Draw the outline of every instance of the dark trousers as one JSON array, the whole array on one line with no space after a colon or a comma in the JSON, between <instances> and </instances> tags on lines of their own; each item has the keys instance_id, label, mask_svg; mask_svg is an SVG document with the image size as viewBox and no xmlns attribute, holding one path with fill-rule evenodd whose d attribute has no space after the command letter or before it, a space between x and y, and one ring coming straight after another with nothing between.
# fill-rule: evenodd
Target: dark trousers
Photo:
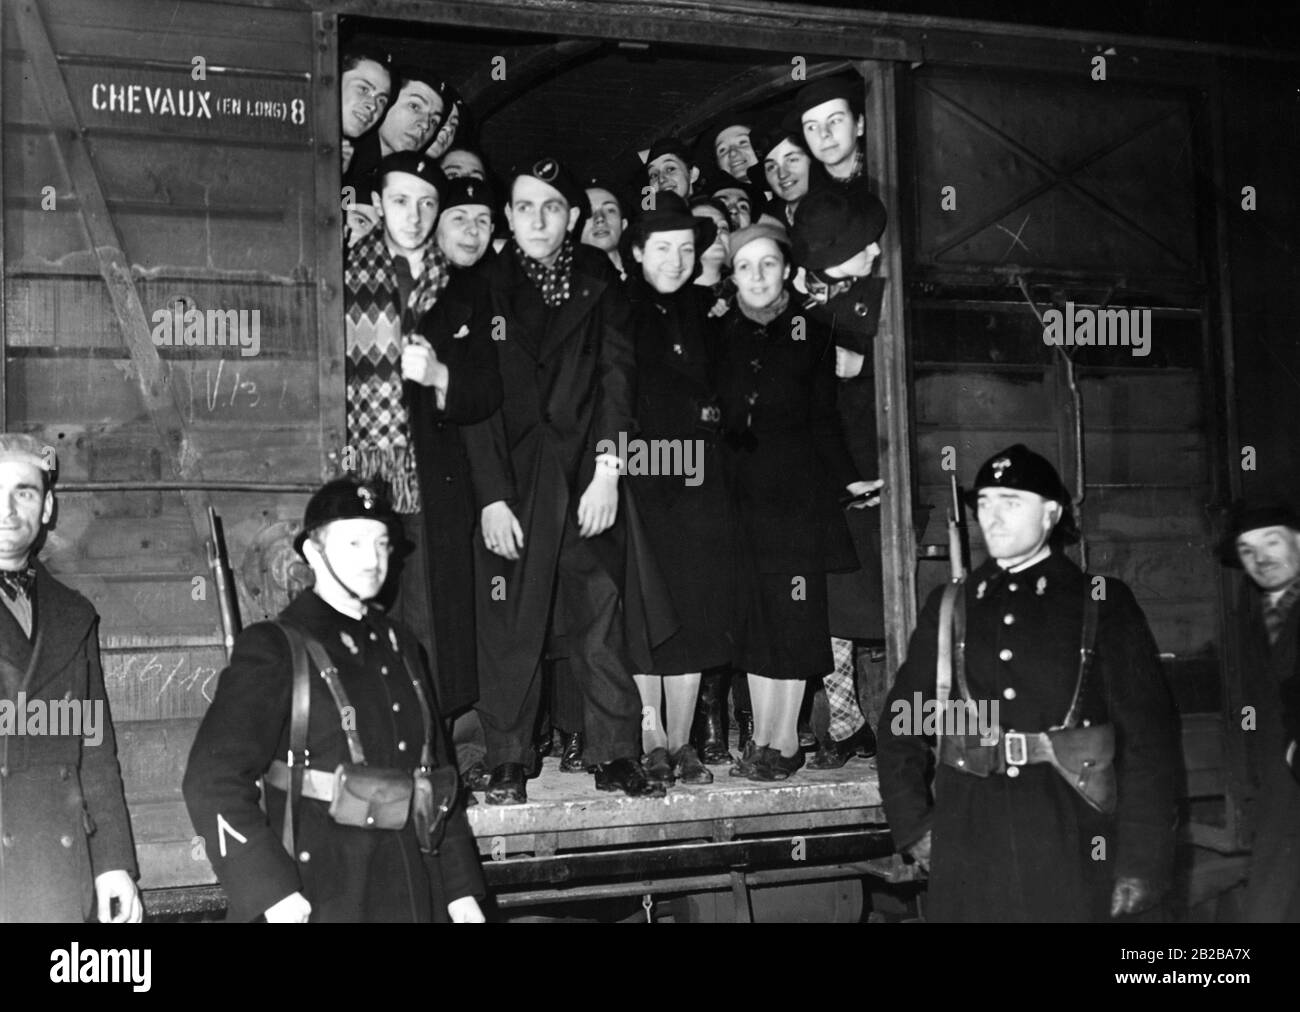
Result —
<instances>
[{"instance_id":1,"label":"dark trousers","mask_svg":"<svg viewBox=\"0 0 1300 1012\"><path fill-rule=\"evenodd\" d=\"M637 758L640 753L640 697L623 658L619 587L600 564L589 543L580 537L572 516L567 521L557 563L555 599L567 645L569 674L581 700L581 730L585 731L584 758L591 765L619 758ZM478 710L487 742L487 764L492 769L504 763L531 764L533 735L543 691L543 657L536 657L530 670L483 673ZM522 706L511 716L511 701L518 698L518 679L526 680Z\"/></svg>"}]
</instances>

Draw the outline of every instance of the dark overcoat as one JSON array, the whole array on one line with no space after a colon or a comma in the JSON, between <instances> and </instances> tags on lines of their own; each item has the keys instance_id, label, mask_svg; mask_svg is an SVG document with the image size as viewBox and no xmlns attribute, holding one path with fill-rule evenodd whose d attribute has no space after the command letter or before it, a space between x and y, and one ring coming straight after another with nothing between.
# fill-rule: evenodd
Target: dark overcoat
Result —
<instances>
[{"instance_id":1,"label":"dark overcoat","mask_svg":"<svg viewBox=\"0 0 1300 1012\"><path fill-rule=\"evenodd\" d=\"M594 473L596 454L618 445L620 433L634 438L634 358L628 305L611 262L601 251L578 243L573 250L571 295L560 307L547 307L509 244L488 268L489 306L505 395L501 408L485 421L463 429L478 510L496 501L507 501L524 531L524 546L517 562L489 553L477 532L474 538L480 675L504 680L499 698L505 709L518 713L528 680L541 658L550 624L556 574L567 514L573 514ZM650 671L653 645L667 639L677 627L670 600L644 540L631 491L620 479L618 519L612 528L588 542L623 593L623 636L631 670ZM506 698L515 693L516 708Z\"/></svg>"},{"instance_id":2,"label":"dark overcoat","mask_svg":"<svg viewBox=\"0 0 1300 1012\"><path fill-rule=\"evenodd\" d=\"M860 278L825 304L805 308L808 315L828 327L834 345L862 354L866 359L859 376L837 380L836 397L846 444L858 473L865 480L877 479L879 470L874 367L874 337L878 327L884 280L877 277ZM881 580L881 510L876 507L848 511L845 516L861 568L828 576L829 616L832 635L860 639L883 639L883 588Z\"/></svg>"},{"instance_id":3,"label":"dark overcoat","mask_svg":"<svg viewBox=\"0 0 1300 1012\"><path fill-rule=\"evenodd\" d=\"M925 770L934 738L917 733L915 701L935 699L938 616L942 587L926 603L880 720L878 766L883 804L897 848L908 848L932 828L932 852L927 919L939 921L1081 921L1106 919L1113 882L1120 876L1142 877L1159 889L1168 883L1173 857L1176 789L1180 761L1178 721L1146 619L1128 587L1118 579L1087 576L1066 556L1054 551L1047 559L1011 575L989 560L969 575L964 589L967 612L966 667L971 699L998 707L997 722L1004 729L1038 733L1061 724L1076 687L1085 596L1100 593L1096 653L1080 718L1094 723L1111 720L1117 733L1118 810L1111 819L1091 809L1049 764L1026 765L1015 779L996 773L982 779L940 764L933 786L936 803L931 807Z\"/></svg>"},{"instance_id":4,"label":"dark overcoat","mask_svg":"<svg viewBox=\"0 0 1300 1012\"><path fill-rule=\"evenodd\" d=\"M856 568L857 562L838 500L847 485L860 478L846 447L835 401L834 347L828 331L816 321L802 314L793 298L785 311L765 327L751 320L736 305L723 317L718 370L718 386L724 424L732 442L736 495L759 573L823 573Z\"/></svg>"},{"instance_id":5,"label":"dark overcoat","mask_svg":"<svg viewBox=\"0 0 1300 1012\"><path fill-rule=\"evenodd\" d=\"M446 834L437 855L421 855L411 822L400 830L370 830L334 824L324 801L301 799L296 833L298 860L290 857L280 841L285 793L268 785L266 813L259 806L257 781L274 759L288 755L293 672L284 632L270 623L257 623L242 632L195 738L183 780L184 795L195 829L205 839L206 853L229 899L229 920L248 921L296 891L312 904L312 922L423 922L448 920L447 903L465 896L484 896L483 875L463 807L458 803L448 816ZM420 673L418 648L412 632L375 611L362 621L341 614L311 591L305 591L280 616L320 642L337 668L369 766L414 770L419 763L424 733L417 697L403 665L403 655ZM338 707L312 664L308 745L311 768L332 771L350 756ZM438 765L451 762L438 713L433 712L434 758Z\"/></svg>"},{"instance_id":6,"label":"dark overcoat","mask_svg":"<svg viewBox=\"0 0 1300 1012\"><path fill-rule=\"evenodd\" d=\"M474 595L469 591L473 581L473 542L477 529L477 516L460 426L482 421L498 409L503 398L495 345L491 338L491 317L485 308L486 290L480 273L451 268L451 280L417 328L450 372L444 408L439 408L434 390L409 381L404 384L421 493L434 628L435 657L430 659L442 712L447 716L465 709L478 698Z\"/></svg>"},{"instance_id":7,"label":"dark overcoat","mask_svg":"<svg viewBox=\"0 0 1300 1012\"><path fill-rule=\"evenodd\" d=\"M634 490L647 537L668 586L682 628L654 651L654 674L695 672L732 662L742 663L747 582L740 580L736 517L724 470L714 381L716 330L706 316L705 292L689 283L675 293L659 293L637 273L625 286L631 306L636 360L636 414L639 433L651 454L664 445L693 446L694 477L672 473L650 474L629 472L627 483Z\"/></svg>"},{"instance_id":8,"label":"dark overcoat","mask_svg":"<svg viewBox=\"0 0 1300 1012\"><path fill-rule=\"evenodd\" d=\"M1300 607L1291 606L1275 644L1270 645L1263 621L1264 598L1252 583L1244 587L1244 636L1243 705L1252 706L1256 715L1256 729L1245 734L1254 790L1254 828L1251 868L1243 902L1243 919L1251 923L1300 922L1300 786L1285 763L1286 748L1295 731L1288 731L1284 717L1284 697L1295 699L1300 678Z\"/></svg>"},{"instance_id":9,"label":"dark overcoat","mask_svg":"<svg viewBox=\"0 0 1300 1012\"><path fill-rule=\"evenodd\" d=\"M125 870L134 876L137 869L111 718L106 697L97 637L98 618L91 604L81 595L54 579L40 562L35 563L34 640L29 640L7 607L0 605L0 699L17 703L20 691L27 702L88 701L98 709L102 738L97 744L86 737L84 722L81 735L0 734L0 922L82 922L94 916L94 876L108 871Z\"/></svg>"}]
</instances>

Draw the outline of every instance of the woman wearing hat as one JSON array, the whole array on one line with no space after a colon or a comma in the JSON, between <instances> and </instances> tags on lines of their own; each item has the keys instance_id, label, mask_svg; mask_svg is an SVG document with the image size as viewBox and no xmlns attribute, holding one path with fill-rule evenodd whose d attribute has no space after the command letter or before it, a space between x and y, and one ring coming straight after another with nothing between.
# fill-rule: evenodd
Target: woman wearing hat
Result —
<instances>
[{"instance_id":1,"label":"woman wearing hat","mask_svg":"<svg viewBox=\"0 0 1300 1012\"><path fill-rule=\"evenodd\" d=\"M672 192L659 192L654 209L641 213L630 229L632 269L626 286L632 314L638 380L636 409L640 440L655 460L658 448L677 445L692 448L694 466L686 473L638 474L635 452L629 454L629 479L648 539L666 581L681 628L653 651L654 672L634 676L644 704L656 717L641 724L647 778L670 786L675 779L690 784L712 783L713 778L689 740L703 670L732 662L738 641L733 573L736 563L736 527L718 447L720 417L713 390L713 347L705 291L692 284L701 256L715 242L715 222L693 215L685 201Z\"/></svg>"},{"instance_id":2,"label":"woman wearing hat","mask_svg":"<svg viewBox=\"0 0 1300 1012\"><path fill-rule=\"evenodd\" d=\"M748 670L754 717L754 740L731 773L763 780L784 779L804 764L798 741L797 719L807 680L833 672L827 612L826 574L858 565L837 500L866 495L872 486L860 480L846 446L835 409L834 357L829 332L800 312L786 288L791 263L785 230L761 223L732 234L730 256L737 288L737 303L723 320L718 383L725 429L734 447L734 476L739 508L758 576L763 631L768 642L764 662Z\"/></svg>"},{"instance_id":3,"label":"woman wearing hat","mask_svg":"<svg viewBox=\"0 0 1300 1012\"><path fill-rule=\"evenodd\" d=\"M750 180L757 184L764 184L773 197L767 211L787 228L792 224L799 201L807 194L813 182L814 163L801 137L783 128L779 122L772 122L753 132L752 143L759 162L750 169Z\"/></svg>"}]
</instances>

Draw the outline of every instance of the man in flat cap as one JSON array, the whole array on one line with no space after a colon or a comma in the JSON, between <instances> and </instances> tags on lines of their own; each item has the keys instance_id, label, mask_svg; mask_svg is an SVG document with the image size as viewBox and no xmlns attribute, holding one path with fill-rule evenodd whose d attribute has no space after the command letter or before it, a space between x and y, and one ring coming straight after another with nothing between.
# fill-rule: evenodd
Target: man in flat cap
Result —
<instances>
[{"instance_id":1,"label":"man in flat cap","mask_svg":"<svg viewBox=\"0 0 1300 1012\"><path fill-rule=\"evenodd\" d=\"M36 556L54 509L55 452L28 434L0 434L0 745L0 923L27 922L139 922L143 913L135 880L137 868L98 647L98 617L87 599L55 579Z\"/></svg>"},{"instance_id":2,"label":"man in flat cap","mask_svg":"<svg viewBox=\"0 0 1300 1012\"><path fill-rule=\"evenodd\" d=\"M350 248L345 267L345 321L347 441L341 470L384 482L402 527L395 577L383 596L394 616L414 630L429 660L443 708L449 714L470 706L477 692L473 667L463 661L473 655L473 611L462 589L470 580L468 474L456 426L483 420L500 404L501 388L488 314L475 311L487 296L481 283L455 272L435 236L443 192L453 188L430 156L405 151L385 158L378 171L375 198L383 225ZM489 199L464 195L485 185L475 180L455 180L458 199Z\"/></svg>"},{"instance_id":3,"label":"man in flat cap","mask_svg":"<svg viewBox=\"0 0 1300 1012\"><path fill-rule=\"evenodd\" d=\"M193 825L206 842L206 853L229 899L228 920L245 921L262 916L269 922L482 922L478 900L485 892L476 848L465 816L432 689L411 631L375 607L400 523L377 484L344 477L326 484L310 498L295 546L314 572L314 587L298 595L274 622L259 622L242 631L193 743L182 785ZM266 810L259 807L258 777L264 777Z\"/></svg>"},{"instance_id":4,"label":"man in flat cap","mask_svg":"<svg viewBox=\"0 0 1300 1012\"><path fill-rule=\"evenodd\" d=\"M673 632L649 621L627 492L619 486L621 459L609 450L633 433L633 359L628 306L610 261L603 252L575 241L573 233L587 198L584 188L559 161L545 156L515 169L506 214L514 238L492 265L488 279L504 392L502 407L485 422L464 429L480 519L481 538L476 545L480 698L477 708L485 730L491 779L485 796L489 805L526 802L526 774L534 768L533 735L540 707L542 662L551 631L563 634L572 675L582 694L585 761L595 767L596 787L636 795L651 791L639 764L641 708L631 672L650 670L649 649Z\"/></svg>"},{"instance_id":5,"label":"man in flat cap","mask_svg":"<svg viewBox=\"0 0 1300 1012\"><path fill-rule=\"evenodd\" d=\"M989 557L962 582L935 590L924 607L880 722L879 772L882 798L896 846L930 871L926 918L937 921L1093 921L1141 912L1155 903L1168 882L1173 858L1179 729L1152 635L1131 590L1118 579L1085 574L1061 549L1077 537L1068 492L1050 462L1019 444L993 455L980 469L967 499L975 508ZM925 770L937 735L939 750L931 804Z\"/></svg>"},{"instance_id":6,"label":"man in flat cap","mask_svg":"<svg viewBox=\"0 0 1300 1012\"><path fill-rule=\"evenodd\" d=\"M1300 922L1300 783L1296 780L1300 711L1300 607L1300 514L1284 504L1245 501L1234 504L1219 552L1223 564L1243 568L1250 582L1243 586L1243 704L1254 708L1257 729L1246 734L1256 788L1254 808L1256 820L1251 868L1243 904L1243 918L1250 922Z\"/></svg>"}]
</instances>

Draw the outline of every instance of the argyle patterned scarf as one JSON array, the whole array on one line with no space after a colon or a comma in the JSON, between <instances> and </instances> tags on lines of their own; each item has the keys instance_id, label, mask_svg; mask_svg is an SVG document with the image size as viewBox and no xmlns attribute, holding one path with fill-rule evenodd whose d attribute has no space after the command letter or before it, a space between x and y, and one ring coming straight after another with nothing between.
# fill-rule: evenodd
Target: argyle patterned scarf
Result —
<instances>
[{"instance_id":1,"label":"argyle patterned scarf","mask_svg":"<svg viewBox=\"0 0 1300 1012\"><path fill-rule=\"evenodd\" d=\"M349 251L345 273L346 328L346 409L348 446L354 450L353 472L364 478L380 477L387 483L396 513L419 513L421 502L409 426L409 411L403 397L401 357L406 335L413 332L420 319L432 307L449 280L448 262L431 239L424 250L422 270L403 308L399 282L381 225L357 241Z\"/></svg>"},{"instance_id":2,"label":"argyle patterned scarf","mask_svg":"<svg viewBox=\"0 0 1300 1012\"><path fill-rule=\"evenodd\" d=\"M538 287L545 305L554 308L566 302L570 295L573 258L573 245L571 237L566 236L553 266L549 268L541 262L530 257L512 240L512 247L527 276Z\"/></svg>"}]
</instances>

